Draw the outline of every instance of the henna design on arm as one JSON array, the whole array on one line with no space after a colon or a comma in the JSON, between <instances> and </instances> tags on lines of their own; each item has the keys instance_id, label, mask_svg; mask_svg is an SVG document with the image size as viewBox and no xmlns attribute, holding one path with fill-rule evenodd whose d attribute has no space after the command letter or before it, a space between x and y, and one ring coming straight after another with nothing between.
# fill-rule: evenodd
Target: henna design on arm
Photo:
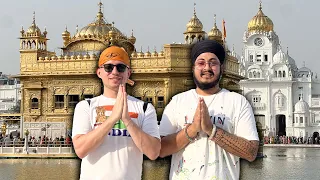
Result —
<instances>
[{"instance_id":1,"label":"henna design on arm","mask_svg":"<svg viewBox=\"0 0 320 180\"><path fill-rule=\"evenodd\" d=\"M259 145L259 141L253 140L251 141L246 139L229 133L223 130L224 129L217 128L217 131L215 135L211 140L213 141L222 148L228 152L229 152L241 158L243 158L251 162L255 160L258 151Z\"/></svg>"}]
</instances>

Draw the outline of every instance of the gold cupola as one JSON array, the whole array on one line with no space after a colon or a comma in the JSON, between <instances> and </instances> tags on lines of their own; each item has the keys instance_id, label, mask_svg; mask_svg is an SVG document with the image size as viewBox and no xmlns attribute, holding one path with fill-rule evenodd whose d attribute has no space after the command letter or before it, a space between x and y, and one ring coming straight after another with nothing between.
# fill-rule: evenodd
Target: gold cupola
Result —
<instances>
[{"instance_id":1,"label":"gold cupola","mask_svg":"<svg viewBox=\"0 0 320 180\"><path fill-rule=\"evenodd\" d=\"M41 34L41 32L39 28L36 24L35 19L35 11L33 14L33 21L31 25L27 30L26 32L27 36L40 36Z\"/></svg>"},{"instance_id":2,"label":"gold cupola","mask_svg":"<svg viewBox=\"0 0 320 180\"><path fill-rule=\"evenodd\" d=\"M217 28L216 21L216 15L214 15L214 25L213 27L208 34L208 39L215 40L221 44L223 44L222 36L222 32Z\"/></svg>"},{"instance_id":3,"label":"gold cupola","mask_svg":"<svg viewBox=\"0 0 320 180\"><path fill-rule=\"evenodd\" d=\"M75 37L88 38L97 38L102 39L107 37L105 36L108 36L110 31L113 31L114 34L122 35L122 33L118 29L114 27L113 23L107 23L104 18L104 16L102 12L102 8L103 4L101 2L97 5L99 6L99 10L96 16L96 17L95 21L91 23L84 27L75 34Z\"/></svg>"},{"instance_id":4,"label":"gold cupola","mask_svg":"<svg viewBox=\"0 0 320 180\"><path fill-rule=\"evenodd\" d=\"M133 41L135 40L131 37L130 38L124 35L119 29L114 26L114 22L108 23L104 17L103 9L102 11L103 5L101 0L98 5L98 12L93 22L90 23L86 26L80 29L77 28L76 32L73 36L69 38L69 33L65 32L64 31L62 35L64 40L64 53L75 51L85 53L84 48L89 52L103 51L107 47L113 45L117 45L123 47L130 55L135 49Z\"/></svg>"},{"instance_id":5,"label":"gold cupola","mask_svg":"<svg viewBox=\"0 0 320 180\"><path fill-rule=\"evenodd\" d=\"M67 29L67 25L66 27L65 30L62 34L62 36L64 43L63 41L64 45L65 46L69 43L70 39L70 33Z\"/></svg>"},{"instance_id":6,"label":"gold cupola","mask_svg":"<svg viewBox=\"0 0 320 180\"><path fill-rule=\"evenodd\" d=\"M203 30L203 25L201 21L198 18L196 14L195 3L194 4L194 12L192 17L189 21L186 26L187 28L185 32L184 33L185 43L188 44L192 44L195 40L196 42L204 39L205 37L205 33Z\"/></svg>"},{"instance_id":7,"label":"gold cupola","mask_svg":"<svg viewBox=\"0 0 320 180\"><path fill-rule=\"evenodd\" d=\"M257 14L249 21L248 26L248 32L254 32L259 31L266 32L273 31L273 27L274 27L272 20L263 13L262 9L261 0L260 2L260 6Z\"/></svg>"},{"instance_id":8,"label":"gold cupola","mask_svg":"<svg viewBox=\"0 0 320 180\"><path fill-rule=\"evenodd\" d=\"M186 26L187 28L186 32L198 32L203 30L203 25L202 23L198 18L196 14L196 11L194 7L194 14L187 24Z\"/></svg>"},{"instance_id":9,"label":"gold cupola","mask_svg":"<svg viewBox=\"0 0 320 180\"><path fill-rule=\"evenodd\" d=\"M127 39L133 44L135 44L136 40L136 39L133 34L133 28L131 34L131 36Z\"/></svg>"}]
</instances>

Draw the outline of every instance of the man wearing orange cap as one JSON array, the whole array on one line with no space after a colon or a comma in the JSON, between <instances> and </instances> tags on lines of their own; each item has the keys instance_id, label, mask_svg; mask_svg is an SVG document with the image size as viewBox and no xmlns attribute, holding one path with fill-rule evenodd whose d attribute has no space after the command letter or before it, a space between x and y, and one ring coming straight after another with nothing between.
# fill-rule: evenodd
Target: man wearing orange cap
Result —
<instances>
[{"instance_id":1,"label":"man wearing orange cap","mask_svg":"<svg viewBox=\"0 0 320 180\"><path fill-rule=\"evenodd\" d=\"M130 68L130 60L126 51L122 48L115 46L111 46L101 53L98 64L97 75L102 80L104 87L103 94L88 101L85 100L78 103L75 109L73 121L73 130L72 135L75 152L82 159L80 179L110 179L114 180L121 179L141 179L142 170L143 154L153 160L158 157L160 150L160 138L157 124L155 108L149 103L144 113L143 107L144 102L126 94L125 85L131 73Z\"/></svg>"}]
</instances>

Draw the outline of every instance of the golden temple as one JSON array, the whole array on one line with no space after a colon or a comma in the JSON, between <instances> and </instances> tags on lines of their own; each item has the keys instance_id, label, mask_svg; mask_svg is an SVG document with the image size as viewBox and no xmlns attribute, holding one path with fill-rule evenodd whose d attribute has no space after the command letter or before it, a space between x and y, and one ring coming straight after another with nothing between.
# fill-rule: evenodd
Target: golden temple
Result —
<instances>
[{"instance_id":1,"label":"golden temple","mask_svg":"<svg viewBox=\"0 0 320 180\"><path fill-rule=\"evenodd\" d=\"M147 50L147 52L137 51L135 47L136 38L132 32L131 36L127 37L111 23L106 22L104 15L101 9L103 5L100 1L98 11L95 21L79 30L77 29L73 36L67 29L62 33L63 44L61 56L55 53L47 50L48 39L47 36L47 30L41 31L36 24L34 15L32 25L25 31L22 27L20 38L20 73L19 77L22 85L22 96L21 111L23 118L23 129L29 129L30 136L46 135L53 138L57 137L64 136L71 131L72 125L73 111L76 103L86 98L91 98L101 94L101 81L96 75L97 63L100 51L111 45L119 45L124 47L131 55L131 64L132 72L131 79L136 83L132 86L128 86L128 94L153 104L160 119L165 106L169 101L171 97L177 93L194 88L194 84L191 70L190 49L192 43L206 38L218 40L221 44L225 43L223 35L217 26L215 18L213 27L208 34L203 30L203 26L201 22L197 17L195 8L192 18L187 24L186 30L183 34L185 42L184 44L165 44L160 52ZM239 68L238 59L228 49L228 55L226 59L226 69L221 82L221 86L232 91L240 92L238 83L242 77L238 74Z\"/></svg>"}]
</instances>

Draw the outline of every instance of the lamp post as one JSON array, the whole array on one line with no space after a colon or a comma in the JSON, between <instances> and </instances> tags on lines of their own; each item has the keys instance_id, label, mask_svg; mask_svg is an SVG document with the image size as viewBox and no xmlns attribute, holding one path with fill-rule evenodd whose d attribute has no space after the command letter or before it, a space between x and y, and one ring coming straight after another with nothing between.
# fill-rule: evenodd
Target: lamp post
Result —
<instances>
[{"instance_id":1,"label":"lamp post","mask_svg":"<svg viewBox=\"0 0 320 180\"><path fill-rule=\"evenodd\" d=\"M28 149L28 140L29 130L27 129L26 128L24 132L25 136L24 149L24 153L29 154Z\"/></svg>"},{"instance_id":2,"label":"lamp post","mask_svg":"<svg viewBox=\"0 0 320 180\"><path fill-rule=\"evenodd\" d=\"M45 133L44 142L45 140L45 145L47 145L47 140L46 142L47 136L47 129L50 128L51 125L46 123L44 128L43 126L41 129L41 131L44 131Z\"/></svg>"}]
</instances>

